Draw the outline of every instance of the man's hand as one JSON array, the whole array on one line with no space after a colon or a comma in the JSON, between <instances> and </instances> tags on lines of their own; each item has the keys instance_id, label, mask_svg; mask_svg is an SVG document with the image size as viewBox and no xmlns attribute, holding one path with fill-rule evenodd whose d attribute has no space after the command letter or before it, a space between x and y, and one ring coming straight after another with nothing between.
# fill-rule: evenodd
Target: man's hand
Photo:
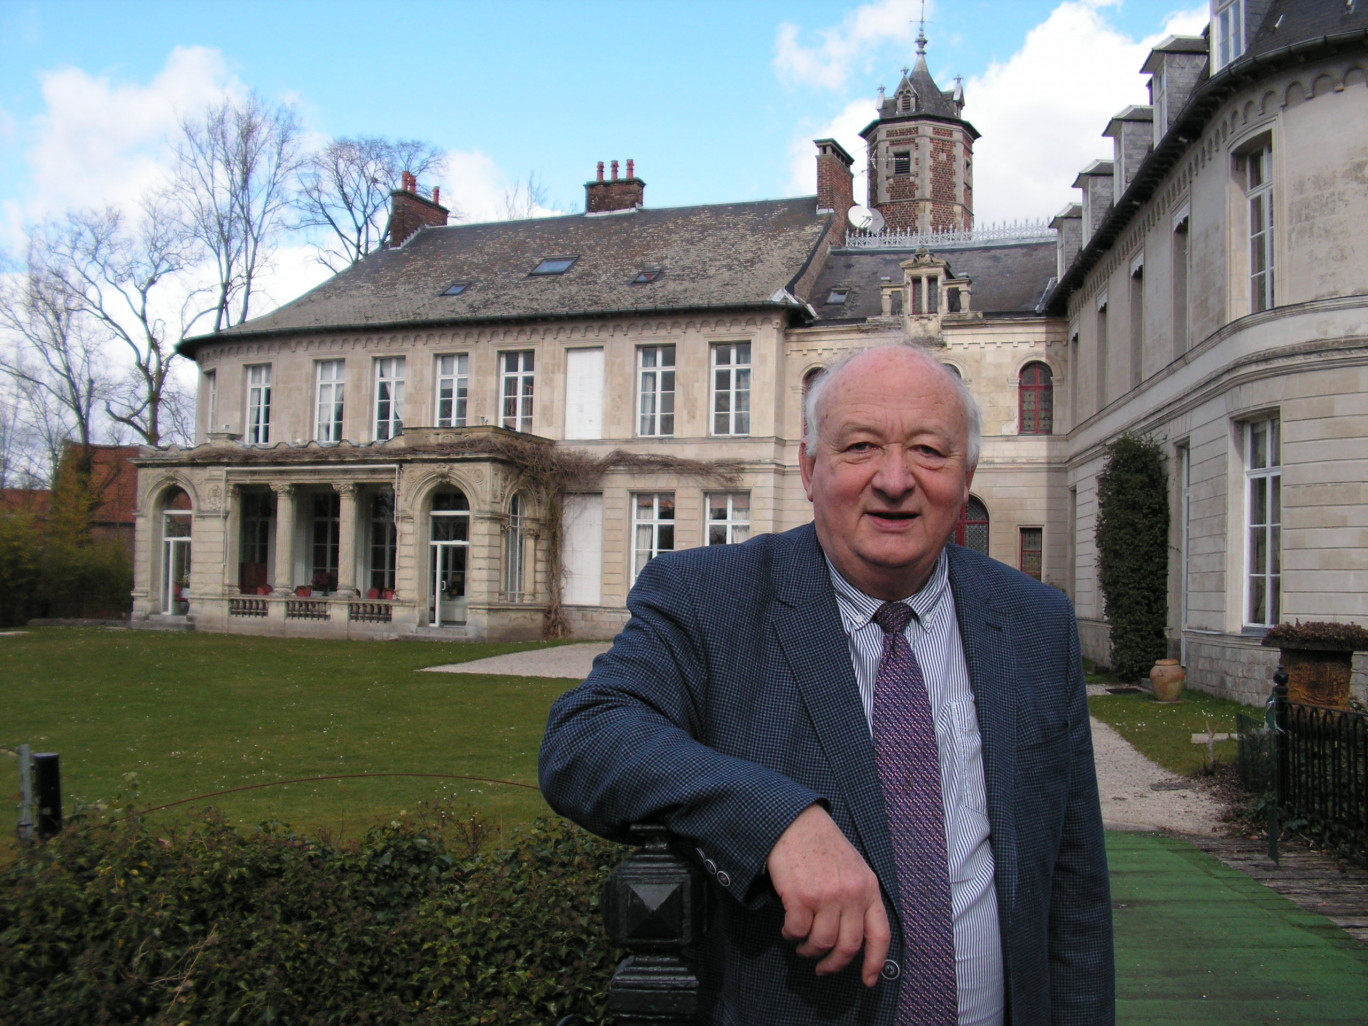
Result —
<instances>
[{"instance_id":1,"label":"man's hand","mask_svg":"<svg viewBox=\"0 0 1368 1026\"><path fill-rule=\"evenodd\" d=\"M864 945L862 977L866 987L877 984L890 943L890 931L876 875L822 807L814 804L805 809L780 836L767 859L767 871L785 909L784 939L801 942L796 953L809 958L820 958L815 970L819 974L837 973L846 967Z\"/></svg>"}]
</instances>

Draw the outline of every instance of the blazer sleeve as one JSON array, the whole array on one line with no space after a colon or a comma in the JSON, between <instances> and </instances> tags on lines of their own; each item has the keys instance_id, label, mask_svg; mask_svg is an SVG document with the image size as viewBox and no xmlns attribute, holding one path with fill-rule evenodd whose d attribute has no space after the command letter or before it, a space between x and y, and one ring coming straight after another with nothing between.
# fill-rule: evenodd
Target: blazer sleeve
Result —
<instances>
[{"instance_id":1,"label":"blazer sleeve","mask_svg":"<svg viewBox=\"0 0 1368 1026\"><path fill-rule=\"evenodd\" d=\"M1109 878L1085 686L1076 623L1069 608L1068 691L1070 698L1070 780L1063 829L1054 870L1049 913L1051 1023L1102 1026L1115 1022L1113 932Z\"/></svg>"},{"instance_id":2,"label":"blazer sleeve","mask_svg":"<svg viewBox=\"0 0 1368 1026\"><path fill-rule=\"evenodd\" d=\"M610 651L598 657L588 678L554 702L540 752L539 778L544 796L553 809L603 837L625 841L630 824L659 821L698 850L718 884L743 903L754 905L772 895L764 871L767 857L777 839L802 810L820 799L818 794L776 771L705 745L714 646L727 644L730 639L715 637L717 608L726 601L715 587L700 588L689 583L708 575L690 572L691 562L660 556L645 567L627 600L631 618ZM757 612L737 598L730 621L734 634L756 629ZM700 615L700 603L706 603L712 615Z\"/></svg>"}]
</instances>

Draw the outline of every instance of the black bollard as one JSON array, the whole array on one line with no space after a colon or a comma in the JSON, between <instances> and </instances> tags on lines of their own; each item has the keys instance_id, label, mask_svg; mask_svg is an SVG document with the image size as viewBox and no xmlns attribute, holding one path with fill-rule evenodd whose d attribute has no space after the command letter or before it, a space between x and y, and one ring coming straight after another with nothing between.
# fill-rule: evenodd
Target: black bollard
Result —
<instances>
[{"instance_id":1,"label":"black bollard","mask_svg":"<svg viewBox=\"0 0 1368 1026\"><path fill-rule=\"evenodd\" d=\"M50 838L61 830L63 823L59 755L55 753L38 753L33 756L34 790L37 813L37 834L40 839Z\"/></svg>"},{"instance_id":2,"label":"black bollard","mask_svg":"<svg viewBox=\"0 0 1368 1026\"><path fill-rule=\"evenodd\" d=\"M699 979L682 956L683 949L698 942L706 925L707 883L698 868L669 848L669 832L658 825L633 826L633 831L642 841L644 847L617 866L604 885L603 918L611 942L633 953L619 965L609 985L608 1011L619 1026L686 1026L694 1021L698 1007Z\"/></svg>"}]
</instances>

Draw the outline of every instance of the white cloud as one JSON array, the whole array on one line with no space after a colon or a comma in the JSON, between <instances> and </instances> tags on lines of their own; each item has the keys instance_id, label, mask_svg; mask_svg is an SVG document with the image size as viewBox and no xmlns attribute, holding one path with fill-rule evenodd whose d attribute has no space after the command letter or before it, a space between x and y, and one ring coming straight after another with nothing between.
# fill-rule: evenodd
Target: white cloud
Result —
<instances>
[{"instance_id":1,"label":"white cloud","mask_svg":"<svg viewBox=\"0 0 1368 1026\"><path fill-rule=\"evenodd\" d=\"M912 0L880 0L876 3L862 5L846 17L838 28L818 31L819 42L813 46L803 45L798 26L785 22L780 25L774 47L773 69L780 81L789 86L800 85L818 86L832 90L841 90L853 65L867 66L874 52L887 45L910 41L914 35L913 24L921 11Z\"/></svg>"},{"instance_id":2,"label":"white cloud","mask_svg":"<svg viewBox=\"0 0 1368 1026\"><path fill-rule=\"evenodd\" d=\"M1078 196L1071 186L1076 174L1093 159L1110 157L1112 142L1101 135L1111 117L1129 104L1147 104L1146 77L1138 72L1151 48L1169 34L1198 34L1209 16L1206 6L1171 15L1157 34L1138 41L1121 34L1107 23L1098 0L1072 0L1059 5L1044 22L1030 32L1018 53L967 82L965 116L983 135L975 145L975 215L977 223L1052 216Z\"/></svg>"},{"instance_id":3,"label":"white cloud","mask_svg":"<svg viewBox=\"0 0 1368 1026\"><path fill-rule=\"evenodd\" d=\"M1138 41L1125 36L1109 25L1103 8L1115 5L1115 0L1066 0L1029 33L1018 53L965 83L965 116L982 135L974 146L975 221L981 225L1002 221L1049 218L1078 196L1071 186L1078 172L1092 160L1111 155L1111 140L1101 135L1111 117L1128 104L1147 104L1146 77L1138 72L1150 49L1168 35L1199 35L1209 15L1206 5L1169 15L1157 33ZM866 195L864 142L857 133L876 117L874 98L852 100L829 122L796 138L791 147L789 189L795 194L811 194L815 189L814 138L835 137L856 159L855 200L862 203Z\"/></svg>"},{"instance_id":4,"label":"white cloud","mask_svg":"<svg viewBox=\"0 0 1368 1026\"><path fill-rule=\"evenodd\" d=\"M243 86L229 75L220 52L203 47L177 48L172 51L162 69L146 84L111 81L74 67L45 73L40 81L45 108L36 125L36 141L28 156L33 173L31 190L24 203L24 218L33 221L45 219L72 208L111 205L132 207L148 189L162 180L168 168L171 142L180 117L229 92L240 92Z\"/></svg>"}]
</instances>

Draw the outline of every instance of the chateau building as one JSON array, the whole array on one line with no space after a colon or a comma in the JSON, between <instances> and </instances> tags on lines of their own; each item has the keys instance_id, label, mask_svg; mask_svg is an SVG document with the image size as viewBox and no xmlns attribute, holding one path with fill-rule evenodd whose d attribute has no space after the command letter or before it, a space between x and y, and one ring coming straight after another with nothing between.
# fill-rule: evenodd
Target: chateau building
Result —
<instances>
[{"instance_id":1,"label":"chateau building","mask_svg":"<svg viewBox=\"0 0 1368 1026\"><path fill-rule=\"evenodd\" d=\"M1146 61L1152 104L1125 108L1106 127L1115 158L1085 167L1074 184L1083 194L1049 225L974 230L972 168L975 129L963 119L964 93L935 86L919 38L916 61L866 129L870 229L851 227L853 157L832 139L816 141L816 197L653 210L631 160L588 182L584 215L448 226L445 208L408 176L394 193L388 245L290 304L232 329L182 344L200 368L198 444L141 455L134 619L183 618L201 629L328 636L538 637L550 617L581 637L609 637L625 620L625 596L642 565L663 549L732 542L810 520L798 469L804 389L839 353L890 341L928 346L964 379L984 409L984 451L955 539L1069 591L1076 602L1088 654L1106 660L1106 638L1091 543L1104 445L1128 430L1161 439L1172 456L1171 637L1195 686L1247 696L1266 693L1271 657L1257 642L1266 625L1292 616L1368 620L1368 345L1365 167L1368 163L1368 15L1338 3L1217 0L1208 37L1167 39Z\"/></svg>"}]
</instances>

